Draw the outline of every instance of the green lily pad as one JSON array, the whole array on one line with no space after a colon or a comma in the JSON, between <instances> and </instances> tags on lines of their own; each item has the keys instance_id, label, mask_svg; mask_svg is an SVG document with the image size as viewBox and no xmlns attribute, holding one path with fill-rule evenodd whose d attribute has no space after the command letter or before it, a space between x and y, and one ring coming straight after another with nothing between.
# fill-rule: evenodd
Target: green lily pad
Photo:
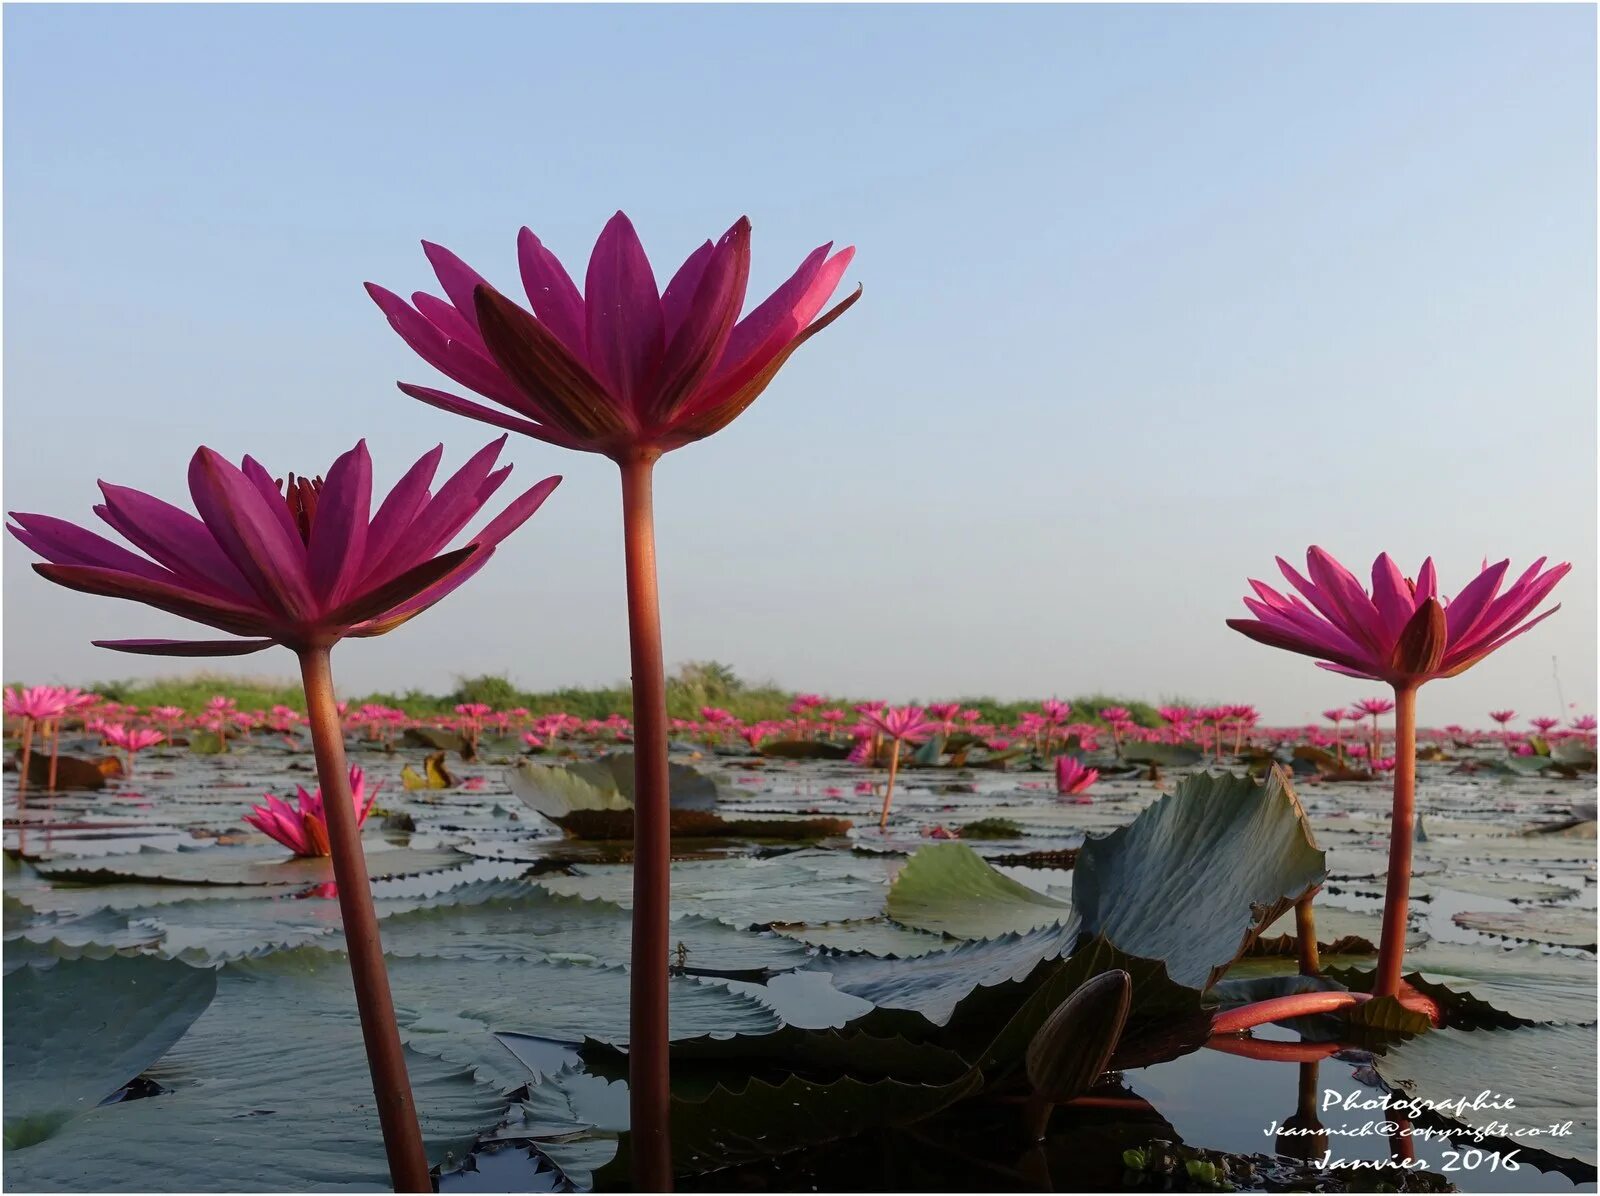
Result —
<instances>
[{"instance_id":1,"label":"green lily pad","mask_svg":"<svg viewBox=\"0 0 1600 1196\"><path fill-rule=\"evenodd\" d=\"M146 880L195 885L258 885L291 884L303 887L329 882L335 879L330 858L295 857L278 845L266 846L215 846L192 850L140 852L91 858L60 858L36 862L39 872L50 879L92 884ZM368 875L373 879L455 868L467 862L470 857L448 849L383 848L373 843L365 853Z\"/></svg>"},{"instance_id":2,"label":"green lily pad","mask_svg":"<svg viewBox=\"0 0 1600 1196\"><path fill-rule=\"evenodd\" d=\"M220 974L196 972L217 986L217 999L149 1075L165 1092L98 1108L73 1121L55 1137L5 1156L8 1189L81 1191L195 1191L387 1188L389 1176L346 962L335 955L318 975L307 975L302 952L282 952L266 967L261 961L225 967ZM500 1120L506 1103L495 1088L478 1081L471 1070L408 1050L407 1065L429 1158L437 1163L447 1151L463 1152L480 1132ZM149 961L152 966L196 971L181 964Z\"/></svg>"},{"instance_id":3,"label":"green lily pad","mask_svg":"<svg viewBox=\"0 0 1600 1196\"><path fill-rule=\"evenodd\" d=\"M1386 1085L1418 1100L1442 1103L1471 1100L1486 1089L1496 1101L1511 1098L1514 1108L1440 1108L1435 1111L1470 1128L1495 1134L1525 1148L1596 1165L1596 1029L1592 1026L1541 1026L1498 1030L1439 1030L1390 1047L1385 1054L1374 1058L1374 1066ZM1570 1124L1570 1134L1549 1134L1550 1127Z\"/></svg>"},{"instance_id":4,"label":"green lily pad","mask_svg":"<svg viewBox=\"0 0 1600 1196\"><path fill-rule=\"evenodd\" d=\"M997 871L965 844L950 842L921 847L908 861L890 887L886 911L891 920L915 929L966 939L995 938L1064 921L1070 916L1071 907L1023 885Z\"/></svg>"},{"instance_id":5,"label":"green lily pad","mask_svg":"<svg viewBox=\"0 0 1600 1196\"><path fill-rule=\"evenodd\" d=\"M952 942L943 935L916 930L878 918L780 928L777 932L804 943L832 952L865 954L880 957L909 958L948 948Z\"/></svg>"},{"instance_id":6,"label":"green lily pad","mask_svg":"<svg viewBox=\"0 0 1600 1196\"><path fill-rule=\"evenodd\" d=\"M1249 946L1255 936L1325 877L1323 853L1316 847L1302 808L1283 771L1274 769L1264 783L1232 775L1197 774L1185 779L1174 792L1147 809L1127 828L1085 842L1074 870L1074 905L1086 933L1102 935L1124 953L1164 962L1171 979L1197 989L1207 989Z\"/></svg>"},{"instance_id":7,"label":"green lily pad","mask_svg":"<svg viewBox=\"0 0 1600 1196\"><path fill-rule=\"evenodd\" d=\"M1596 922L1594 910L1569 907L1548 907L1543 908L1507 911L1460 912L1452 916L1457 925L1499 937L1559 946L1577 947L1592 951L1596 948Z\"/></svg>"},{"instance_id":8,"label":"green lily pad","mask_svg":"<svg viewBox=\"0 0 1600 1196\"><path fill-rule=\"evenodd\" d=\"M1403 965L1408 981L1452 1009L1481 1024L1506 1026L1541 1023L1585 1024L1595 1022L1595 962L1543 951L1532 945L1509 949L1485 945L1461 945L1430 940L1406 952ZM1369 989L1373 960L1327 968L1327 974L1354 989Z\"/></svg>"},{"instance_id":9,"label":"green lily pad","mask_svg":"<svg viewBox=\"0 0 1600 1196\"><path fill-rule=\"evenodd\" d=\"M874 917L883 911L884 889L880 884L846 875L827 877L810 868L786 861L741 858L725 860L674 862L671 872L673 913L692 913L714 918L740 927L821 923ZM541 876L536 883L551 891L568 895L604 899L630 909L633 899L633 876L631 866L580 866L576 876Z\"/></svg>"},{"instance_id":10,"label":"green lily pad","mask_svg":"<svg viewBox=\"0 0 1600 1196\"><path fill-rule=\"evenodd\" d=\"M47 968L22 968L7 977L4 1007L4 1142L7 1153L49 1140L69 1122L85 1114L157 1060L180 1039L211 1002L218 986L215 972L151 958L116 958L97 961L65 960ZM12 1154L7 1154L8 1188L32 1186L15 1183Z\"/></svg>"},{"instance_id":11,"label":"green lily pad","mask_svg":"<svg viewBox=\"0 0 1600 1196\"><path fill-rule=\"evenodd\" d=\"M389 916L383 923L384 946L391 955L421 955L489 959L547 959L624 964L631 958L631 913L608 901L558 895L538 886L512 884L493 887L485 898L458 895L456 901ZM669 930L672 943L684 949L675 959L691 970L715 972L783 971L803 965L810 957L804 945L769 932L739 930L713 919L690 915L674 919Z\"/></svg>"}]
</instances>

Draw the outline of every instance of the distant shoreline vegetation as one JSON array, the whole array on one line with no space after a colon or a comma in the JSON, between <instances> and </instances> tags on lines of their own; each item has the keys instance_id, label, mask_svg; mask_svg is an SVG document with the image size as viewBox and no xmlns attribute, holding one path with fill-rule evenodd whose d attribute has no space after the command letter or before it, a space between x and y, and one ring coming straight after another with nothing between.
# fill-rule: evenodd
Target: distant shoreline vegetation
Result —
<instances>
[{"instance_id":1,"label":"distant shoreline vegetation","mask_svg":"<svg viewBox=\"0 0 1600 1196\"><path fill-rule=\"evenodd\" d=\"M504 673L457 678L455 689L440 695L412 689L399 693L340 694L353 708L372 703L396 708L413 717L452 714L459 703L482 703L500 710L523 708L535 715L561 712L588 719L603 719L614 714L632 717L631 690L625 682L603 687L568 687L551 690L521 690ZM176 706L197 714L214 695L230 697L243 709L267 709L280 704L304 713L304 696L298 681L243 677L209 671L180 676L93 683L87 688L111 700L143 707ZM698 721L703 706L721 707L745 723L787 718L797 693L770 683L747 683L729 666L716 662L691 662L680 666L667 682L669 716ZM1120 696L1094 694L1068 698L1076 722L1099 723L1099 710L1122 706L1140 726L1162 726L1154 705ZM1011 723L1025 710L1036 710L1044 698L1001 701L990 697L960 697L962 707L981 711L985 722ZM849 710L867 697L829 696L826 704ZM929 694L926 700L958 700L951 695Z\"/></svg>"}]
</instances>

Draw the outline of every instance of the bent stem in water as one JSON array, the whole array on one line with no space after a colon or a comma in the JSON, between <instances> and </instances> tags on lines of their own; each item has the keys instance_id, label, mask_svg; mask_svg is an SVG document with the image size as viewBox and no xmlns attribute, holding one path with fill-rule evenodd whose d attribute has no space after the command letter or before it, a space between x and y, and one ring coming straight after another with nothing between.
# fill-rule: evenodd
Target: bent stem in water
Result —
<instances>
[{"instance_id":1,"label":"bent stem in water","mask_svg":"<svg viewBox=\"0 0 1600 1196\"><path fill-rule=\"evenodd\" d=\"M299 653L311 733L335 879L360 1020L393 1187L398 1192L432 1192L432 1183L404 1060L352 796L327 647L311 647Z\"/></svg>"},{"instance_id":2,"label":"bent stem in water","mask_svg":"<svg viewBox=\"0 0 1600 1196\"><path fill-rule=\"evenodd\" d=\"M630 983L629 1089L634 1188L639 1191L669 1192L672 1184L668 1034L668 970L670 902L670 820L666 699L653 519L652 471L659 452L644 449L619 462L622 478L625 554L632 677L635 781L634 806L634 897Z\"/></svg>"}]
</instances>

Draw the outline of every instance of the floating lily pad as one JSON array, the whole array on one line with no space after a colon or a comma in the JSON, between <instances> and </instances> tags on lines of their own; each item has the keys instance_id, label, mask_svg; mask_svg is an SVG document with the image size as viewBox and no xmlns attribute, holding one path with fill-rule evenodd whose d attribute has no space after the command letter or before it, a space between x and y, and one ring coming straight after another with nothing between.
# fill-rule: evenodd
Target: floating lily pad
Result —
<instances>
[{"instance_id":1,"label":"floating lily pad","mask_svg":"<svg viewBox=\"0 0 1600 1196\"><path fill-rule=\"evenodd\" d=\"M37 862L39 873L53 879L89 884L146 880L198 885L257 885L288 884L307 886L330 882L335 878L330 858L297 857L278 846L216 846L184 851L150 851L95 858L65 858ZM374 879L447 869L465 864L469 857L449 849L377 849L375 845L365 853L368 875Z\"/></svg>"},{"instance_id":2,"label":"floating lily pad","mask_svg":"<svg viewBox=\"0 0 1600 1196\"><path fill-rule=\"evenodd\" d=\"M916 930L881 919L863 920L783 927L777 932L801 942L832 952L866 954L879 957L909 958L948 948L952 942L943 935Z\"/></svg>"},{"instance_id":3,"label":"floating lily pad","mask_svg":"<svg viewBox=\"0 0 1600 1196\"><path fill-rule=\"evenodd\" d=\"M741 858L715 861L674 862L671 872L673 912L702 914L738 926L766 926L776 924L810 924L875 917L883 910L884 887L849 876L826 878L809 868L780 859L768 861ZM541 876L537 883L554 892L589 898L601 898L629 908L634 900L632 867L582 865L577 876Z\"/></svg>"},{"instance_id":4,"label":"floating lily pad","mask_svg":"<svg viewBox=\"0 0 1600 1196\"><path fill-rule=\"evenodd\" d=\"M316 977L305 974L302 952L283 952L270 965L231 965L217 974L153 960L127 961L193 973L217 988L217 1000L149 1074L165 1092L92 1110L46 1141L5 1155L7 1187L25 1190L106 1191L288 1191L336 1187L387 1188L389 1176L346 962L335 955ZM408 1051L406 1063L430 1159L468 1147L477 1133L498 1122L506 1106L496 1089L475 1079L472 1070ZM8 1025L7 1065L15 1046ZM83 966L103 969L122 960Z\"/></svg>"},{"instance_id":5,"label":"floating lily pad","mask_svg":"<svg viewBox=\"0 0 1600 1196\"><path fill-rule=\"evenodd\" d=\"M1070 906L1010 879L982 860L970 847L954 842L924 846L913 855L890 886L886 911L891 920L912 928L967 939L994 938L1064 921L1070 916Z\"/></svg>"},{"instance_id":6,"label":"floating lily pad","mask_svg":"<svg viewBox=\"0 0 1600 1196\"><path fill-rule=\"evenodd\" d=\"M1596 1029L1592 1026L1544 1026L1502 1030L1439 1030L1391 1047L1373 1063L1384 1083L1416 1099L1433 1102L1470 1102L1482 1091L1515 1101L1513 1108L1439 1110L1445 1116L1471 1128L1485 1131L1498 1124L1510 1129L1498 1134L1525 1148L1596 1165ZM1569 1124L1570 1134L1552 1134L1549 1127Z\"/></svg>"},{"instance_id":7,"label":"floating lily pad","mask_svg":"<svg viewBox=\"0 0 1600 1196\"><path fill-rule=\"evenodd\" d=\"M1457 925L1499 937L1559 946L1577 947L1592 951L1596 948L1596 918L1594 910L1569 907L1550 907L1533 909L1506 911L1461 912L1452 916Z\"/></svg>"},{"instance_id":8,"label":"floating lily pad","mask_svg":"<svg viewBox=\"0 0 1600 1196\"><path fill-rule=\"evenodd\" d=\"M491 959L547 959L624 964L630 960L631 913L610 902L557 895L535 885L497 885L492 895L479 901L466 897L386 918L383 923L384 943L389 954ZM673 920L669 932L672 943L684 948L674 959L691 970L714 972L782 971L799 966L811 958L804 945L772 933L739 930L707 917L685 916Z\"/></svg>"},{"instance_id":9,"label":"floating lily pad","mask_svg":"<svg viewBox=\"0 0 1600 1196\"><path fill-rule=\"evenodd\" d=\"M66 960L47 968L23 968L7 976L4 1006L4 1132L8 1189L34 1186L18 1183L12 1160L26 1155L11 1154L47 1141L72 1120L86 1114L164 1055L205 1011L217 989L215 972L150 958L115 958L98 961ZM105 1188L129 1186L125 1181Z\"/></svg>"}]
</instances>

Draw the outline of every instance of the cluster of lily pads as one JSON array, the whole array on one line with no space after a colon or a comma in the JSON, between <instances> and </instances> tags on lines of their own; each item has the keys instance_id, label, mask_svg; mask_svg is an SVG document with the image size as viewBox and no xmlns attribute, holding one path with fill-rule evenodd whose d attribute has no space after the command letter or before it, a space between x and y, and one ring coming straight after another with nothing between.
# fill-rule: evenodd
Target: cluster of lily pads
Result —
<instances>
[{"instance_id":1,"label":"cluster of lily pads","mask_svg":"<svg viewBox=\"0 0 1600 1196\"><path fill-rule=\"evenodd\" d=\"M1290 992L1362 990L1372 982L1386 842L1385 789L1333 765L1302 734L1255 730L1220 774L1201 745L1148 737L987 750L940 730L908 754L889 831L874 827L887 774L823 734L674 744L671 1002L673 1159L681 1181L835 1155L847 1143L977 1120L993 1130L982 1162L995 1186L1042 1187L1061 1143L1080 1141L1102 1103L1135 1101L1141 1069L1199 1050L1281 1052L1369 1068L1393 1090L1443 1100L1464 1083L1528 1095L1518 1117L1574 1121L1574 1133L1522 1154L1580 1179L1594 1172L1593 810L1581 806L1595 763L1578 736L1549 747L1537 772L1495 740L1439 734L1422 756L1424 808L1407 979L1444 1010L1440 1030L1392 1000L1287 1023L1294 1036L1215 1035L1217 1014ZM330 865L292 854L242 822L263 791L287 792L310 775L307 747L292 725L156 747L136 775L13 803L5 889L6 1170L16 1188L182 1190L384 1184L387 1174L358 1036ZM345 748L378 788L364 846L428 1157L448 1187L463 1168L514 1155L525 1185L579 1190L626 1185L632 781L626 726L548 725L537 749L478 711L479 728L411 725L386 738L353 718ZM1073 759L1103 773L1089 805L1055 799L1054 759ZM1178 1168L1192 1187L1241 1182L1258 1165L1195 1154ZM1321 976L1301 974L1294 904L1315 893ZM1106 1157L1156 1168L1166 1155L1119 1139ZM94 733L74 725L62 741L71 759L94 759ZM1108 975L1121 984L1119 1001L1068 1000Z\"/></svg>"}]
</instances>

